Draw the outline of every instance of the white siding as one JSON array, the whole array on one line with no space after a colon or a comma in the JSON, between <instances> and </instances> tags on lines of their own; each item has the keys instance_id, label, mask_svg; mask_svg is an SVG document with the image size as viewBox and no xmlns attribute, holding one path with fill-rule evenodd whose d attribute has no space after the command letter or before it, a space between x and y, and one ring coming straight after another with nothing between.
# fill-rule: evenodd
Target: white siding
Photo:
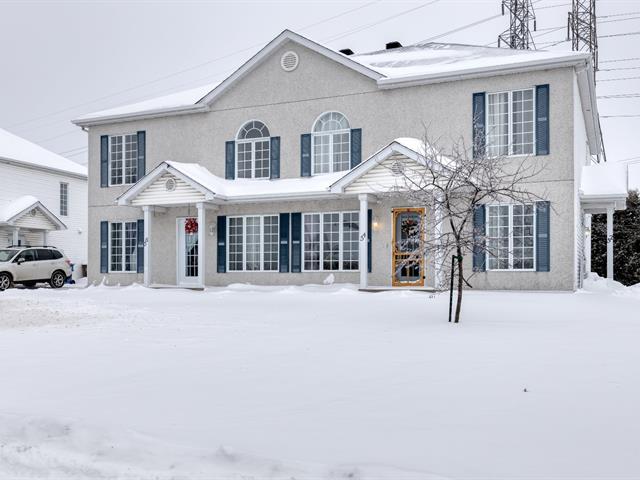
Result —
<instances>
[{"instance_id":1,"label":"white siding","mask_svg":"<svg viewBox=\"0 0 640 480\"><path fill-rule=\"evenodd\" d=\"M67 226L67 230L49 232L47 243L61 248L73 264L87 264L87 181L80 178L14 165L10 165L0 162L0 177L3 181L0 191L0 205L4 204L24 195L33 195L49 210L58 217ZM68 183L69 187L68 196L68 216L60 216L59 191L61 182ZM27 238L28 241L41 242L42 237ZM0 231L0 242L4 242L2 235ZM7 242L11 242L10 235Z\"/></svg>"},{"instance_id":2,"label":"white siding","mask_svg":"<svg viewBox=\"0 0 640 480\"><path fill-rule=\"evenodd\" d=\"M169 173L165 173L140 193L131 203L133 206L148 205L175 205L200 202L205 200L205 195L183 180L176 177ZM166 191L166 181L171 178L175 179L176 185L174 191Z\"/></svg>"},{"instance_id":3,"label":"white siding","mask_svg":"<svg viewBox=\"0 0 640 480\"><path fill-rule=\"evenodd\" d=\"M395 154L386 159L355 181L345 189L345 193L366 193L387 192L397 187L401 189L406 188L408 184L407 180L411 179L419 183L421 178L425 171L424 167L420 165L416 162L401 154ZM394 166L396 163L404 168L404 173L394 173Z\"/></svg>"},{"instance_id":4,"label":"white siding","mask_svg":"<svg viewBox=\"0 0 640 480\"><path fill-rule=\"evenodd\" d=\"M37 208L35 216L32 216L30 211L26 212L18 219L14 223L14 225L23 228L50 230L56 228L56 225L48 218Z\"/></svg>"}]
</instances>

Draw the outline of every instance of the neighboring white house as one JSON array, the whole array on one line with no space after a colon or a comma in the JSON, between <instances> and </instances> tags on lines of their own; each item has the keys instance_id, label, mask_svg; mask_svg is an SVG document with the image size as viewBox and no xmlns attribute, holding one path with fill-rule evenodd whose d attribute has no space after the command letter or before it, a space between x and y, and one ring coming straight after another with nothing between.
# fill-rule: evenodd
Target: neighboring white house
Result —
<instances>
[{"instance_id":1,"label":"neighboring white house","mask_svg":"<svg viewBox=\"0 0 640 480\"><path fill-rule=\"evenodd\" d=\"M63 250L74 266L74 278L80 278L86 270L87 258L87 171L85 167L4 130L0 129L0 177L2 184L0 191L0 247L16 244L25 245L53 245Z\"/></svg>"}]
</instances>

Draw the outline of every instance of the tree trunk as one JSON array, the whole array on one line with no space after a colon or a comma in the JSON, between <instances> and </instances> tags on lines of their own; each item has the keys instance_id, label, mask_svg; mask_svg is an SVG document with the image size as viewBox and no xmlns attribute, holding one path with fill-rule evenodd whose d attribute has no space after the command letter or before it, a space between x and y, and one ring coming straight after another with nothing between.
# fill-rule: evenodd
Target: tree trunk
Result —
<instances>
[{"instance_id":1,"label":"tree trunk","mask_svg":"<svg viewBox=\"0 0 640 480\"><path fill-rule=\"evenodd\" d=\"M458 275L457 296L455 319L454 323L459 323L462 302L463 288L463 263L462 265L463 258L461 248L458 246L456 250L457 254Z\"/></svg>"}]
</instances>

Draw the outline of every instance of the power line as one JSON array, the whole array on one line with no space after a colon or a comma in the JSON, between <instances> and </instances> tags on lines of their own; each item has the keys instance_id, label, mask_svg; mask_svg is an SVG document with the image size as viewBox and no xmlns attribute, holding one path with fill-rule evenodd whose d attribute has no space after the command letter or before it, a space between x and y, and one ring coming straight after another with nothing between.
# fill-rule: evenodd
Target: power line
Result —
<instances>
[{"instance_id":1,"label":"power line","mask_svg":"<svg viewBox=\"0 0 640 480\"><path fill-rule=\"evenodd\" d=\"M619 115L600 115L600 118L640 118L640 114L621 114Z\"/></svg>"},{"instance_id":2,"label":"power line","mask_svg":"<svg viewBox=\"0 0 640 480\"><path fill-rule=\"evenodd\" d=\"M636 98L640 98L640 93L628 93L626 94L617 94L607 95L597 96L598 99L619 99Z\"/></svg>"},{"instance_id":3,"label":"power line","mask_svg":"<svg viewBox=\"0 0 640 480\"><path fill-rule=\"evenodd\" d=\"M601 15L600 18L607 18L624 16L635 15L640 15L640 11L635 11L637 12L630 12L615 14L605 15Z\"/></svg>"},{"instance_id":4,"label":"power line","mask_svg":"<svg viewBox=\"0 0 640 480\"><path fill-rule=\"evenodd\" d=\"M618 71L631 70L635 70L640 69L640 66L636 66L634 67L623 67L607 69L599 69L600 72L611 71Z\"/></svg>"},{"instance_id":5,"label":"power line","mask_svg":"<svg viewBox=\"0 0 640 480\"><path fill-rule=\"evenodd\" d=\"M440 1L441 0L431 0L416 7L400 12L399 13L385 18L376 22L371 23L354 29L343 34L339 34L338 36L331 37L322 41L328 42L332 42L341 39L359 32L366 29L380 24L386 22L428 6Z\"/></svg>"},{"instance_id":6,"label":"power line","mask_svg":"<svg viewBox=\"0 0 640 480\"><path fill-rule=\"evenodd\" d=\"M600 63L611 63L629 61L633 61L640 60L640 57L629 57L631 58L614 59L610 60L600 61Z\"/></svg>"},{"instance_id":7,"label":"power line","mask_svg":"<svg viewBox=\"0 0 640 480\"><path fill-rule=\"evenodd\" d=\"M634 77L625 77L610 79L600 79L597 81L602 82L614 81L633 80L640 79L640 77L636 77L638 76Z\"/></svg>"},{"instance_id":8,"label":"power line","mask_svg":"<svg viewBox=\"0 0 640 480\"><path fill-rule=\"evenodd\" d=\"M600 21L598 19L598 23L602 24L615 22L628 21L633 20L640 19L640 16L635 16L637 17L623 18L619 19L615 19Z\"/></svg>"},{"instance_id":9,"label":"power line","mask_svg":"<svg viewBox=\"0 0 640 480\"><path fill-rule=\"evenodd\" d=\"M604 35L600 35L599 38L603 38L620 37L636 35L640 35L640 31L636 31L634 32L629 32L614 34Z\"/></svg>"}]
</instances>

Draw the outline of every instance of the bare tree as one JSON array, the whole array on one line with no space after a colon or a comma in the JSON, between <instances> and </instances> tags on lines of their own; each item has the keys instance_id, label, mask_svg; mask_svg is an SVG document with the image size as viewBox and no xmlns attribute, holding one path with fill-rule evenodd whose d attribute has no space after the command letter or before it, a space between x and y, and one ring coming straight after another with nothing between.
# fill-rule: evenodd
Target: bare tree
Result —
<instances>
[{"instance_id":1,"label":"bare tree","mask_svg":"<svg viewBox=\"0 0 640 480\"><path fill-rule=\"evenodd\" d=\"M461 138L449 142L450 147L445 150L438 140L430 139L426 127L423 142L418 142L423 162L413 165L406 162L393 164L389 167L398 178L395 188L388 195L401 195L412 205L427 206L431 212L419 225L409 226L415 230L407 232L406 241L415 243L415 238L420 238L421 242L403 262L405 266L425 258L433 259L441 289L451 280L449 265L453 256L457 260L455 273L457 297L455 312L455 324L460 321L464 284L470 287L469 280L473 274L465 271L464 256L469 255L480 255L484 258L494 256L496 252L495 242L486 238L484 224L481 229L474 225L474 216L478 208L490 202L499 202L519 204L531 204L543 198L527 189L535 177L544 169L544 164L527 156L511 157L490 154L484 146L484 139L478 139L475 148L469 148ZM412 251L411 244L405 250Z\"/></svg>"}]
</instances>

